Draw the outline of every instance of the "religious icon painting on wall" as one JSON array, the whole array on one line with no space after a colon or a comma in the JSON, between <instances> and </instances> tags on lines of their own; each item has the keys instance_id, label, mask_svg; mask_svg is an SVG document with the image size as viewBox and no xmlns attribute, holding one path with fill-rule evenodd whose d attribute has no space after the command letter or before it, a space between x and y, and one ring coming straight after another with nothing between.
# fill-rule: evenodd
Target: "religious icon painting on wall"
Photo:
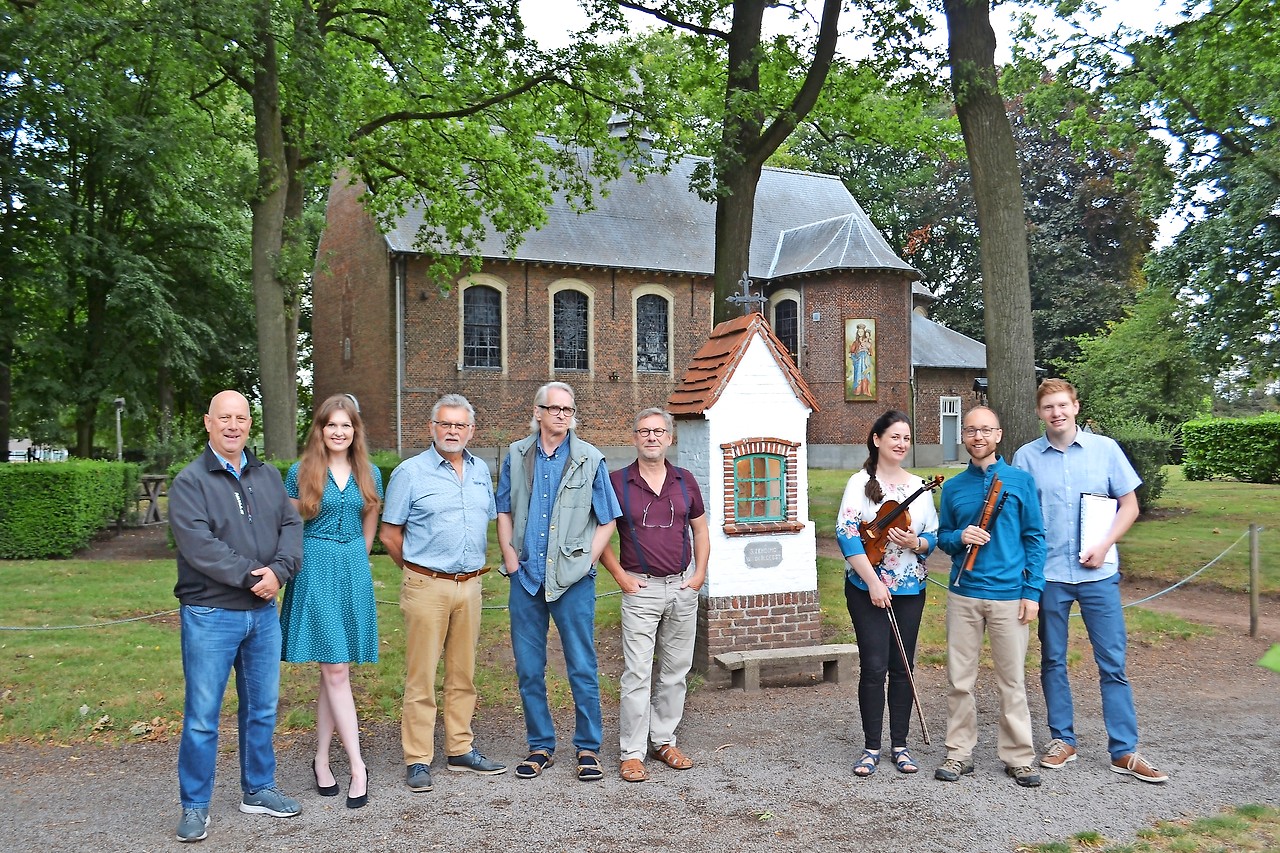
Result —
<instances>
[{"instance_id":1,"label":"religious icon painting on wall","mask_svg":"<svg viewBox=\"0 0 1280 853\"><path fill-rule=\"evenodd\" d=\"M845 401L875 401L877 397L876 369L877 365L875 319L847 319L845 323L845 345L846 351L845 372Z\"/></svg>"}]
</instances>

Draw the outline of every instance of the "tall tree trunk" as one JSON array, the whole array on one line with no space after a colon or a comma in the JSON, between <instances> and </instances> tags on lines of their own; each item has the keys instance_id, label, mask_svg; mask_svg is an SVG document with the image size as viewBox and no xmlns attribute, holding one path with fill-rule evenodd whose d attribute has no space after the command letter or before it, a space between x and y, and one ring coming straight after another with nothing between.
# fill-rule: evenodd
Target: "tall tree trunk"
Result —
<instances>
[{"instance_id":1,"label":"tall tree trunk","mask_svg":"<svg viewBox=\"0 0 1280 853\"><path fill-rule=\"evenodd\" d=\"M792 102L778 110L766 126L766 117L757 105L760 88L760 57L763 14L767 6L776 5L772 0L734 0L732 24L728 37L727 80L721 143L716 158L717 205L715 226L714 323L723 322L741 313L726 300L737 290L739 278L749 267L756 192L763 165L815 106L834 57L838 23L844 0L825 0L812 62Z\"/></svg>"},{"instance_id":2,"label":"tall tree trunk","mask_svg":"<svg viewBox=\"0 0 1280 853\"><path fill-rule=\"evenodd\" d=\"M251 203L252 225L251 267L255 306L263 421L264 451L267 457L290 458L296 455L296 374L290 372L286 312L286 288L279 275L280 252L282 247L288 186L288 174L282 125L278 61L271 26L271 2L259 1L255 24L258 52L255 62L252 90L258 170L256 191Z\"/></svg>"},{"instance_id":3,"label":"tall tree trunk","mask_svg":"<svg viewBox=\"0 0 1280 853\"><path fill-rule=\"evenodd\" d=\"M989 398L1004 427L1002 450L1006 457L1038 434L1034 409L1036 380L1024 204L1012 128L998 89L994 59L995 35L990 22L989 0L943 0L948 26L953 92L972 176L980 238Z\"/></svg>"},{"instance_id":4,"label":"tall tree trunk","mask_svg":"<svg viewBox=\"0 0 1280 853\"><path fill-rule=\"evenodd\" d=\"M756 188L763 163L756 164L764 118L757 107L744 108L751 95L760 91L759 52L765 1L761 0L737 0L733 4L732 26L728 37L727 78L721 142L716 164L718 196L715 221L715 250L713 319L715 323L723 322L741 313L726 299L734 294L740 276L749 269Z\"/></svg>"},{"instance_id":5,"label":"tall tree trunk","mask_svg":"<svg viewBox=\"0 0 1280 853\"><path fill-rule=\"evenodd\" d=\"M12 420L11 413L12 389L12 366L13 345L7 341L0 345L0 445L7 449L10 441ZM10 455L6 452L0 459L0 463L7 463Z\"/></svg>"}]
</instances>

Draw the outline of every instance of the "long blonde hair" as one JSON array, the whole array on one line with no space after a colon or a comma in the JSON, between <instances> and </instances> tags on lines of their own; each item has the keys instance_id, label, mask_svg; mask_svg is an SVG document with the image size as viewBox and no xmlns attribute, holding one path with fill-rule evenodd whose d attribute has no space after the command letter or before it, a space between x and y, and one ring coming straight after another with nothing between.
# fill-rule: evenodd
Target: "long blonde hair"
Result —
<instances>
[{"instance_id":1,"label":"long blonde hair","mask_svg":"<svg viewBox=\"0 0 1280 853\"><path fill-rule=\"evenodd\" d=\"M312 519L318 514L328 475L327 452L323 437L323 430L335 411L347 412L353 427L353 439L347 450L348 457L367 511L371 507L376 508L380 502L374 482L363 423L352 398L343 393L327 398L316 410L300 460L297 474L299 511L303 519Z\"/></svg>"}]
</instances>

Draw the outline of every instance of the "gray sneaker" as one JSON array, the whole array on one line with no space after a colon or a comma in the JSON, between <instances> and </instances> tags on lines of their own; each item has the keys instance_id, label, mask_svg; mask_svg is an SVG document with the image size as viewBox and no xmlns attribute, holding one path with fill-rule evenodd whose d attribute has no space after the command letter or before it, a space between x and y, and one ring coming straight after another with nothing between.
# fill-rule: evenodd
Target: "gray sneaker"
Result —
<instances>
[{"instance_id":1,"label":"gray sneaker","mask_svg":"<svg viewBox=\"0 0 1280 853\"><path fill-rule=\"evenodd\" d=\"M433 790L433 783L429 767L425 764L419 763L407 765L406 772L406 783L409 789L414 792L424 792Z\"/></svg>"},{"instance_id":2,"label":"gray sneaker","mask_svg":"<svg viewBox=\"0 0 1280 853\"><path fill-rule=\"evenodd\" d=\"M182 842L197 842L206 838L209 819L207 808L185 808L176 831L177 839Z\"/></svg>"},{"instance_id":3,"label":"gray sneaker","mask_svg":"<svg viewBox=\"0 0 1280 853\"><path fill-rule=\"evenodd\" d=\"M484 775L495 775L507 772L507 766L487 758L477 750L473 748L470 752L457 756L449 756L447 760L448 771L471 772Z\"/></svg>"},{"instance_id":4,"label":"gray sneaker","mask_svg":"<svg viewBox=\"0 0 1280 853\"><path fill-rule=\"evenodd\" d=\"M251 814L266 814L276 817L284 818L296 816L302 809L297 801L287 797L275 786L270 786L250 794L245 794L239 807L240 812Z\"/></svg>"},{"instance_id":5,"label":"gray sneaker","mask_svg":"<svg viewBox=\"0 0 1280 853\"><path fill-rule=\"evenodd\" d=\"M971 759L961 760L948 758L935 770L935 779L948 782L956 782L964 775L972 775L974 771L974 765Z\"/></svg>"},{"instance_id":6,"label":"gray sneaker","mask_svg":"<svg viewBox=\"0 0 1280 853\"><path fill-rule=\"evenodd\" d=\"M1006 773L1013 778L1018 785L1024 787L1038 787L1041 783L1041 779L1038 773L1030 766L1006 766Z\"/></svg>"}]
</instances>

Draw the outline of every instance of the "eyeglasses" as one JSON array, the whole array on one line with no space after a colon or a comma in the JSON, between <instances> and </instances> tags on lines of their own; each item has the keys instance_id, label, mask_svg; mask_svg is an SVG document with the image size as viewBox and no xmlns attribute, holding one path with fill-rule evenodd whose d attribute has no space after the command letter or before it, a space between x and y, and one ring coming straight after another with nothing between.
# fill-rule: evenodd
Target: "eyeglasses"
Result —
<instances>
[{"instance_id":1,"label":"eyeglasses","mask_svg":"<svg viewBox=\"0 0 1280 853\"><path fill-rule=\"evenodd\" d=\"M438 421L432 421L435 425L445 431L464 431L472 426L472 424L466 423L461 423Z\"/></svg>"},{"instance_id":2,"label":"eyeglasses","mask_svg":"<svg viewBox=\"0 0 1280 853\"><path fill-rule=\"evenodd\" d=\"M659 438L667 434L668 430L664 428L640 428L635 430L636 434L641 437L649 437L650 435Z\"/></svg>"},{"instance_id":3,"label":"eyeglasses","mask_svg":"<svg viewBox=\"0 0 1280 853\"><path fill-rule=\"evenodd\" d=\"M549 414L556 417L573 417L576 411L575 407L569 406L547 405L537 404L537 407L545 411Z\"/></svg>"},{"instance_id":4,"label":"eyeglasses","mask_svg":"<svg viewBox=\"0 0 1280 853\"><path fill-rule=\"evenodd\" d=\"M648 504L642 514L640 527L653 529L658 528L669 528L673 526L674 522L674 503L669 498L665 501L668 505L669 511L669 516L668 521L664 524L660 522L661 508L661 502L658 498ZM658 502L658 509L655 514L657 517L657 523L650 524L647 517L648 513L653 506L655 502Z\"/></svg>"},{"instance_id":5,"label":"eyeglasses","mask_svg":"<svg viewBox=\"0 0 1280 853\"><path fill-rule=\"evenodd\" d=\"M964 437L971 438L980 435L984 438L988 438L1001 429L1000 427L995 427L986 426L982 427L967 427L962 430Z\"/></svg>"}]
</instances>

